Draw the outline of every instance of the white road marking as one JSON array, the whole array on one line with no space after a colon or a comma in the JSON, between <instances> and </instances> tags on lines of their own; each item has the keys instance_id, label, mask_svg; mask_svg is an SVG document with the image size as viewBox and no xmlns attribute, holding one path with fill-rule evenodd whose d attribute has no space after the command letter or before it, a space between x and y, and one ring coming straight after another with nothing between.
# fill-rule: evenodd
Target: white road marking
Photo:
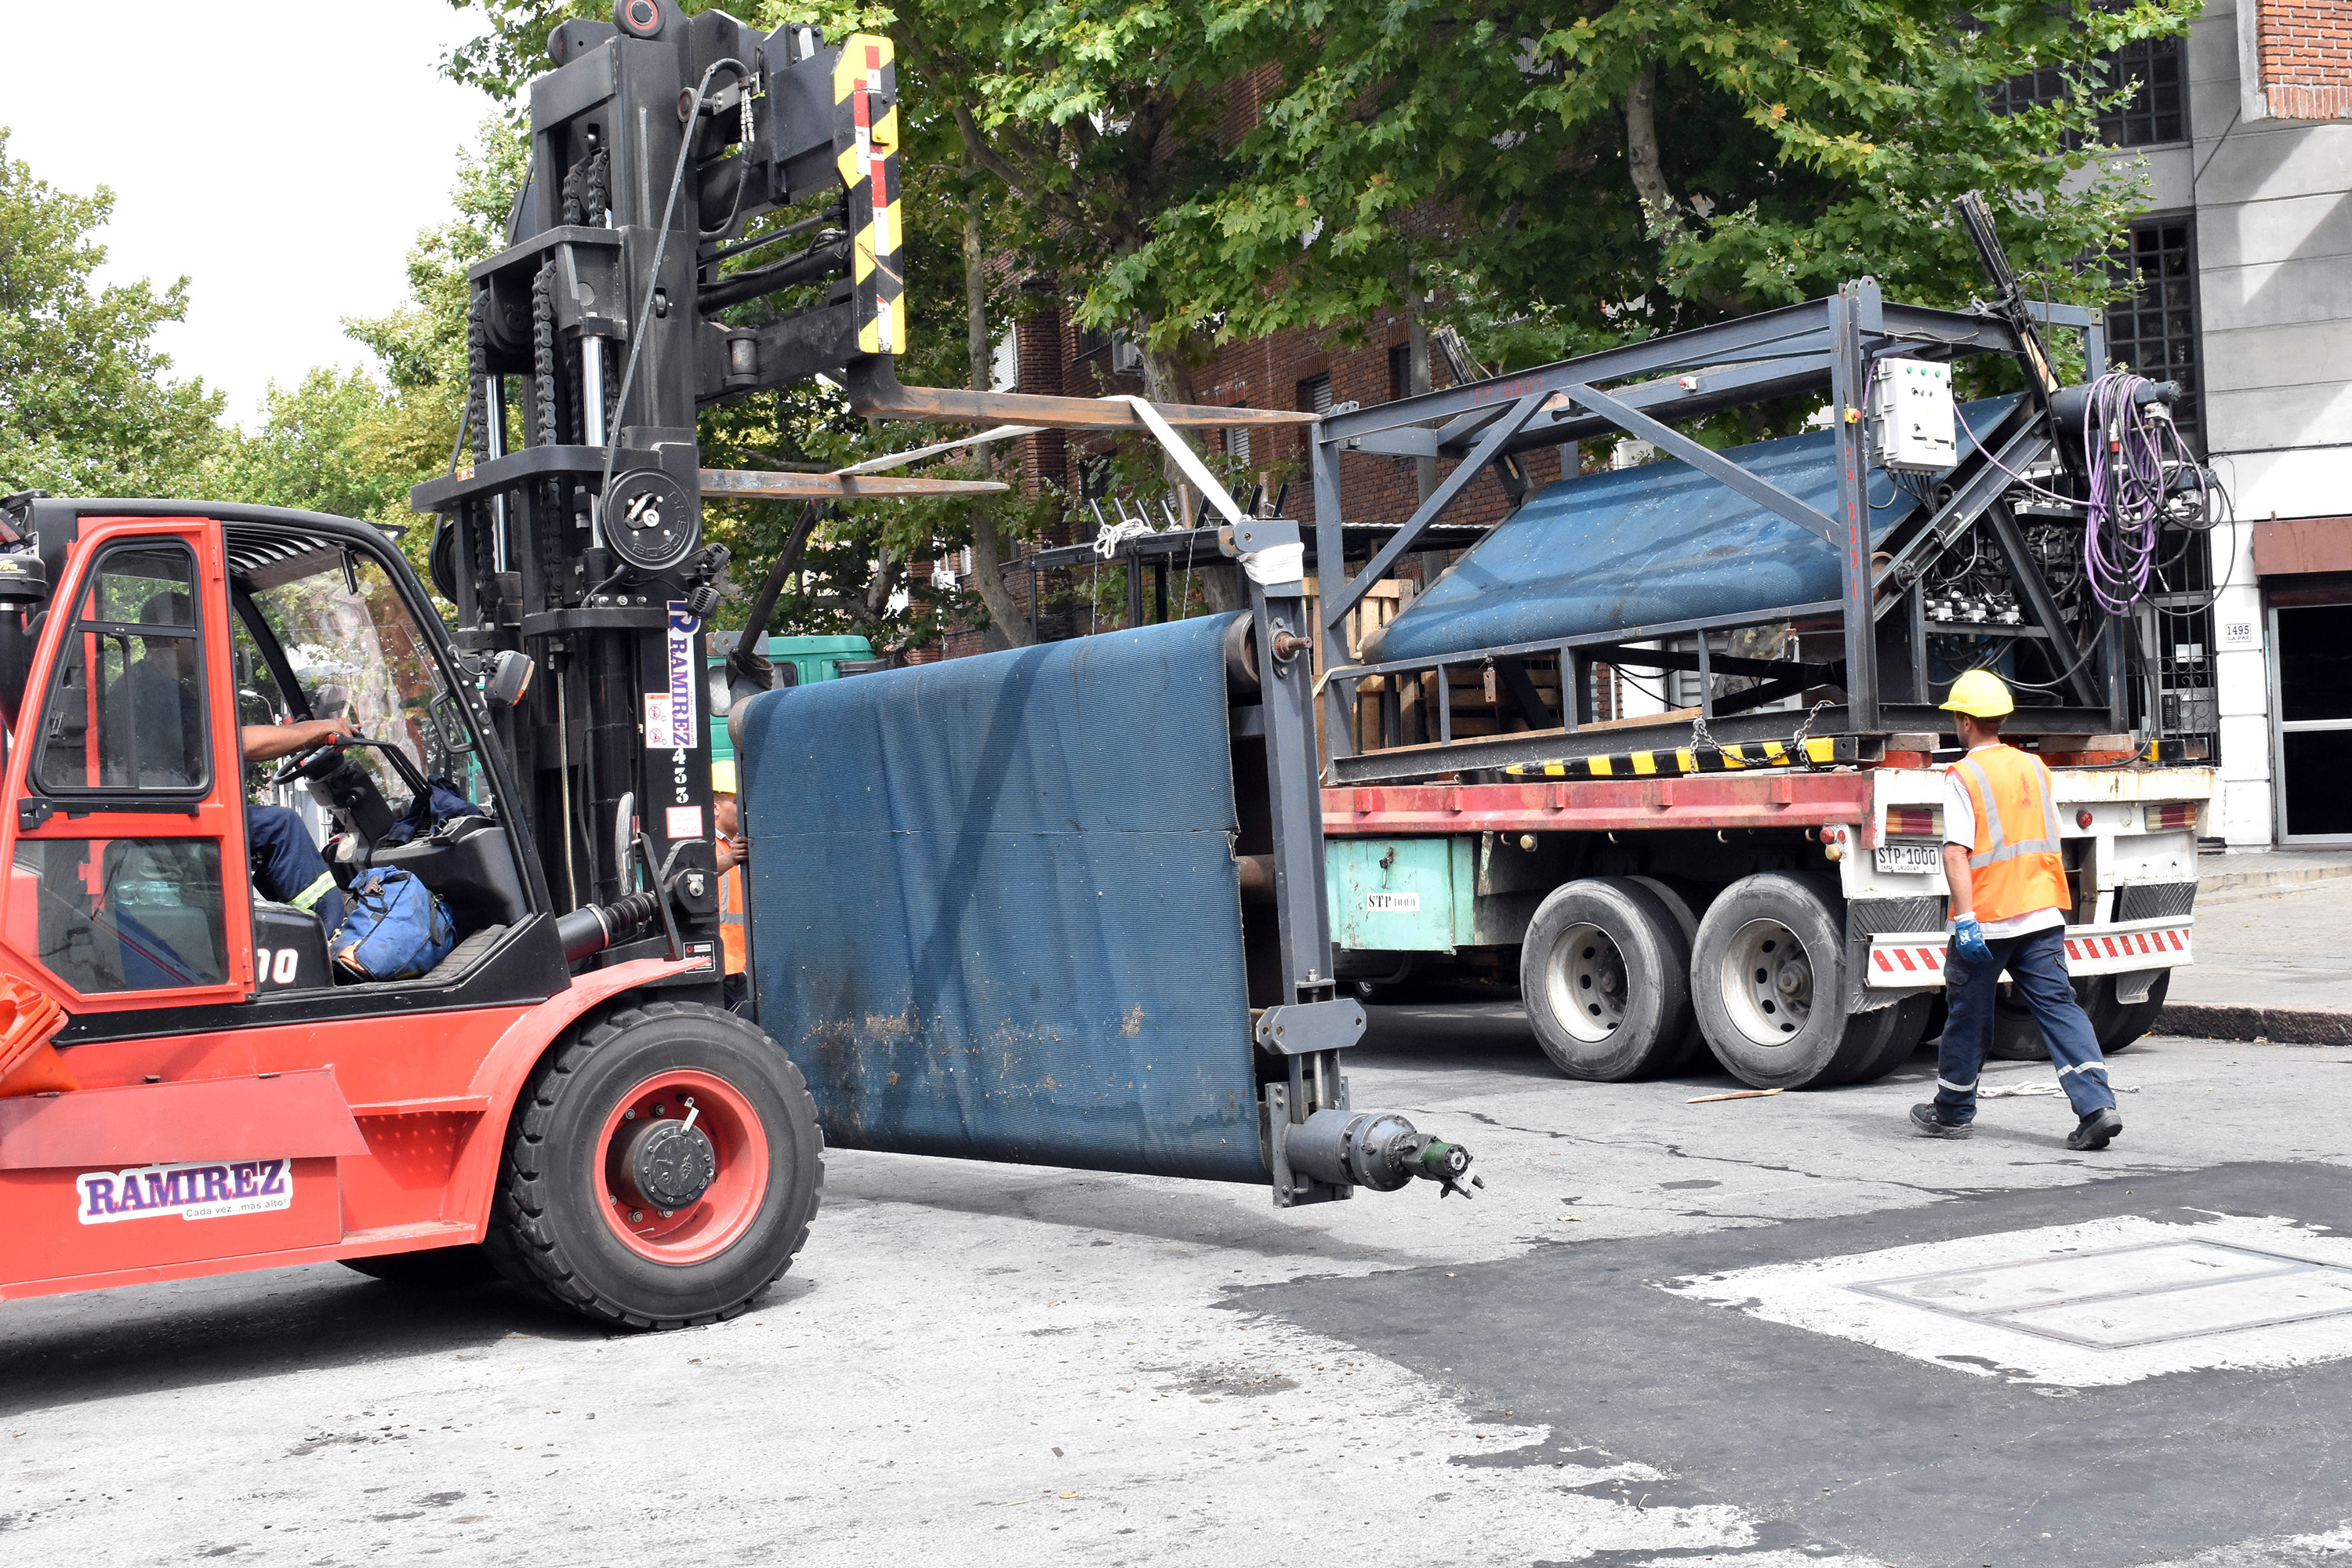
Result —
<instances>
[{"instance_id":1,"label":"white road marking","mask_svg":"<svg viewBox=\"0 0 2352 1568\"><path fill-rule=\"evenodd\" d=\"M2179 1371L2294 1367L2352 1357L2352 1240L2287 1219L2184 1214L2185 1225L2124 1216L1684 1279L1662 1289L1776 1322L1854 1341L1958 1372L2079 1388L2117 1385Z\"/></svg>"}]
</instances>

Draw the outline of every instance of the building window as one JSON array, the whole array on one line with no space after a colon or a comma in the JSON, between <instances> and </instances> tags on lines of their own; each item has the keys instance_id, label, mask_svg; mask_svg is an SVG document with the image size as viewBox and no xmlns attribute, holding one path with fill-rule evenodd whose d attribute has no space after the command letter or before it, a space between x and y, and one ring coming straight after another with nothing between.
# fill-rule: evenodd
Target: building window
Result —
<instances>
[{"instance_id":1,"label":"building window","mask_svg":"<svg viewBox=\"0 0 2352 1568\"><path fill-rule=\"evenodd\" d=\"M1298 381L1297 387L1297 408L1320 415L1329 414L1333 405L1332 383L1328 373Z\"/></svg>"},{"instance_id":2,"label":"building window","mask_svg":"<svg viewBox=\"0 0 2352 1568\"><path fill-rule=\"evenodd\" d=\"M1111 335L1108 331L1081 326L1076 328L1075 358L1083 359L1105 353L1111 347Z\"/></svg>"},{"instance_id":3,"label":"building window","mask_svg":"<svg viewBox=\"0 0 2352 1568\"><path fill-rule=\"evenodd\" d=\"M2113 146L2137 147L2187 140L2185 73L2183 38L2177 37L2136 40L2102 58L2091 78L2092 89L2105 94L2136 83L2131 98L2096 118L2095 132L2098 140ZM2048 68L2012 78L1991 91L1994 112L2009 113L2061 101L2074 94L2076 79L2061 68ZM2068 145L2079 144L2080 138L2069 137Z\"/></svg>"},{"instance_id":4,"label":"building window","mask_svg":"<svg viewBox=\"0 0 2352 1568\"><path fill-rule=\"evenodd\" d=\"M2185 215L2140 220L2131 226L2126 244L2110 263L2119 279L2137 279L2136 293L2107 307L2106 325L2110 358L2145 377L2180 382L2184 395L2174 409L2177 424L2193 449L2201 450L2201 400L2194 218Z\"/></svg>"},{"instance_id":5,"label":"building window","mask_svg":"<svg viewBox=\"0 0 2352 1568\"><path fill-rule=\"evenodd\" d=\"M2115 146L2137 147L2186 140L2184 39L2177 37L2135 40L2107 57L2104 86L2111 91L2132 80L2138 84L2131 98L2120 107L2100 116L2096 127L2100 140Z\"/></svg>"},{"instance_id":6,"label":"building window","mask_svg":"<svg viewBox=\"0 0 2352 1568\"><path fill-rule=\"evenodd\" d=\"M1236 462L1245 465L1251 461L1251 436L1248 426L1234 426L1226 429L1224 444L1227 457Z\"/></svg>"},{"instance_id":7,"label":"building window","mask_svg":"<svg viewBox=\"0 0 2352 1568\"><path fill-rule=\"evenodd\" d=\"M1391 402L1409 395L1411 389L1411 347L1409 343L1400 343L1389 347L1388 353L1389 395Z\"/></svg>"}]
</instances>

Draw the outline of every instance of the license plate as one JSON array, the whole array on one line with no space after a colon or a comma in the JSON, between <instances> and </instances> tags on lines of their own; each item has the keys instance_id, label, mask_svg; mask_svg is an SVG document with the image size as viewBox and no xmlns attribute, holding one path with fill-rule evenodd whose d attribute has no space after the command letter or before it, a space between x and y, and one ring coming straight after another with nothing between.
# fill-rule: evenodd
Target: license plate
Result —
<instances>
[{"instance_id":1,"label":"license plate","mask_svg":"<svg viewBox=\"0 0 2352 1568\"><path fill-rule=\"evenodd\" d=\"M1930 873L1939 868L1941 862L1941 846L1933 844L1882 844L1875 847L1876 870L1881 873L1906 874Z\"/></svg>"}]
</instances>

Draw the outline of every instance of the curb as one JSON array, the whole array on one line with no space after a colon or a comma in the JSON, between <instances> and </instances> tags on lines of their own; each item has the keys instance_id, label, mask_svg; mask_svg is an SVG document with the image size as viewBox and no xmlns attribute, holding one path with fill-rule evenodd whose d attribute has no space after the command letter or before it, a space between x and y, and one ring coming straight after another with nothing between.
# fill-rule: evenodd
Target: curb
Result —
<instances>
[{"instance_id":1,"label":"curb","mask_svg":"<svg viewBox=\"0 0 2352 1568\"><path fill-rule=\"evenodd\" d=\"M2216 873L2199 878L2198 886L2200 894L2236 889L2301 884L2352 875L2352 864Z\"/></svg>"},{"instance_id":2,"label":"curb","mask_svg":"<svg viewBox=\"0 0 2352 1568\"><path fill-rule=\"evenodd\" d=\"M2320 1009L2287 1009L2187 1005L2165 1005L2151 1032L2156 1034L2288 1044L2325 1046L2352 1046L2352 1011Z\"/></svg>"}]
</instances>

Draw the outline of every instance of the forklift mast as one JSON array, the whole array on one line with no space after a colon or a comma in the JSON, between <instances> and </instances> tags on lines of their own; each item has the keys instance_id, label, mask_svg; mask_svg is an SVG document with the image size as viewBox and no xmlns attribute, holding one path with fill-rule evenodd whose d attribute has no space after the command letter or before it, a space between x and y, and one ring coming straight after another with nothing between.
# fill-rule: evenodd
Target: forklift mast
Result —
<instances>
[{"instance_id":1,"label":"forklift mast","mask_svg":"<svg viewBox=\"0 0 2352 1568\"><path fill-rule=\"evenodd\" d=\"M528 657L538 673L519 706L485 710L513 760L547 885L562 909L624 906L650 934L614 942L587 961L602 967L674 950L705 960L677 984L717 993L719 900L711 837L707 629L728 552L702 542L698 409L866 362L862 378L896 384L887 361L904 343L894 72L889 41L862 35L833 46L810 26L763 33L719 11L682 17L657 0L623 0L613 22L570 20L550 40L556 68L531 83L530 167L509 216L509 248L470 268L469 402L451 474L413 492L416 510L437 513L431 576L459 613L455 641L486 670L501 657ZM754 328L723 325L717 313L779 291L830 283L820 300ZM787 208L797 216L745 241L745 227Z\"/></svg>"}]
</instances>

